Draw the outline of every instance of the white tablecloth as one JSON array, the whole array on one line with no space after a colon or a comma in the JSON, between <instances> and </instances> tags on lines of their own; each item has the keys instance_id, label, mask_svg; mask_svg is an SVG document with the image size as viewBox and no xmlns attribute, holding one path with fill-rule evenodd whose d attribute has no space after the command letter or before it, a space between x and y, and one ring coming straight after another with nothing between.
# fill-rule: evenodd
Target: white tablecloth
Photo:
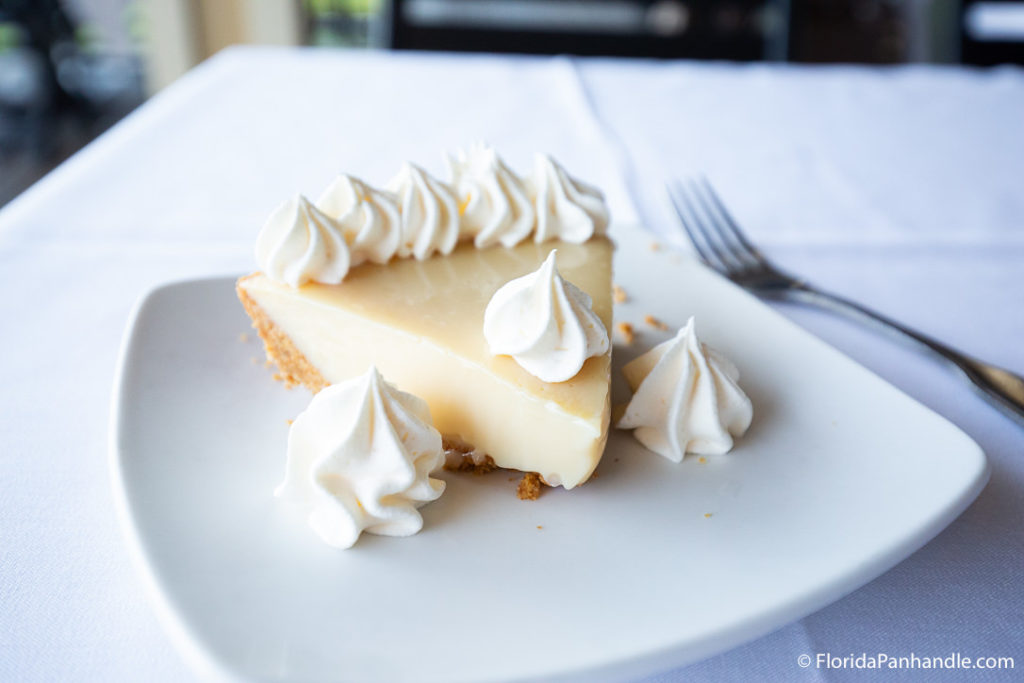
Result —
<instances>
[{"instance_id":1,"label":"white tablecloth","mask_svg":"<svg viewBox=\"0 0 1024 683\"><path fill-rule=\"evenodd\" d=\"M441 152L481 138L494 144L516 168L527 169L533 150L549 150L573 172L605 189L618 220L642 219L670 240L674 229L661 192L665 178L699 169L709 175L754 239L783 265L990 361L1024 372L1024 73L1019 70L807 68L682 63L232 49L202 65L0 211L0 673L0 680L181 681L193 678L164 636L143 594L115 518L107 471L108 404L119 341L133 301L148 287L169 279L244 271L251 266L253 238L270 208L295 191L314 194L340 169L383 183L406 157L442 173ZM1024 431L981 401L943 367L872 333L817 311L781 304L777 308L958 425L980 443L993 463L992 481L975 504L937 539L882 577L826 609L734 651L651 680L712 680L772 677L847 680L856 672L801 670L795 662L805 652L1012 656L1024 668Z\"/></svg>"}]
</instances>

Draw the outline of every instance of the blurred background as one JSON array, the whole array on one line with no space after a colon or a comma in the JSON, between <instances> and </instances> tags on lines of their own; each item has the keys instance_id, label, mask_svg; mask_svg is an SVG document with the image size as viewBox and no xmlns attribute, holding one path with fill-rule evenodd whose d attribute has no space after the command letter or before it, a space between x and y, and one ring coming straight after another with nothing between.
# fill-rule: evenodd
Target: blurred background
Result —
<instances>
[{"instance_id":1,"label":"blurred background","mask_svg":"<svg viewBox=\"0 0 1024 683\"><path fill-rule=\"evenodd\" d=\"M1024 1L885 0L0 0L0 207L146 99L218 50L233 44L303 45L357 49L429 50L621 56L715 60L890 64L920 62L987 66L1005 63L1024 64Z\"/></svg>"}]
</instances>

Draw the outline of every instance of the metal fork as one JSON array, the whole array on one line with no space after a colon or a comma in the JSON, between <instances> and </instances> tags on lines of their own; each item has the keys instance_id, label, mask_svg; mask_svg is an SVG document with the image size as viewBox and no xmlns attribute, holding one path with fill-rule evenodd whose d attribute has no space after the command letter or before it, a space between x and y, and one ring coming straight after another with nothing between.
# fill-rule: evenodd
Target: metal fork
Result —
<instances>
[{"instance_id":1,"label":"metal fork","mask_svg":"<svg viewBox=\"0 0 1024 683\"><path fill-rule=\"evenodd\" d=\"M982 396L1013 419L1024 425L1024 377L965 355L927 336L845 298L818 289L776 267L749 241L705 178L677 181L668 184L669 196L681 223L696 251L705 264L739 285L763 297L810 303L899 335L910 340L948 362L959 371Z\"/></svg>"}]
</instances>

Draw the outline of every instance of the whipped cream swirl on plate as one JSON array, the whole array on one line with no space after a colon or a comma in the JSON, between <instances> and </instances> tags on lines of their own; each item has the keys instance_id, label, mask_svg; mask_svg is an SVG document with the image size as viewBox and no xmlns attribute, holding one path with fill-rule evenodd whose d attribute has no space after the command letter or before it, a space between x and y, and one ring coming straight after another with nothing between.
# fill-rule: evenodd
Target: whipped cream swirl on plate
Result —
<instances>
[{"instance_id":1,"label":"whipped cream swirl on plate","mask_svg":"<svg viewBox=\"0 0 1024 683\"><path fill-rule=\"evenodd\" d=\"M458 199L463 233L473 236L475 247L484 248L499 243L506 247L512 247L528 237L534 227L535 211L524 183L498 156L494 149L483 145L473 145L466 151L461 150L455 158L448 158Z\"/></svg>"},{"instance_id":2,"label":"whipped cream swirl on plate","mask_svg":"<svg viewBox=\"0 0 1024 683\"><path fill-rule=\"evenodd\" d=\"M441 496L446 482L429 476L445 462L441 436L433 426L427 404L416 396L399 391L383 379L375 367L362 376L327 387L316 394L306 410L295 419L289 431L286 476L275 495L300 505L307 513L310 526L327 544L344 549L353 545L362 531L389 536L409 536L421 530L423 521L417 508Z\"/></svg>"},{"instance_id":3,"label":"whipped cream swirl on plate","mask_svg":"<svg viewBox=\"0 0 1024 683\"><path fill-rule=\"evenodd\" d=\"M484 313L484 335L492 353L496 355L509 355L528 372L546 382L564 382L575 376L588 358L606 353L610 344L608 333L601 320L593 310L590 296L560 276L556 263L556 250L552 250L537 272L509 281L494 294Z\"/></svg>"},{"instance_id":4,"label":"whipped cream swirl on plate","mask_svg":"<svg viewBox=\"0 0 1024 683\"><path fill-rule=\"evenodd\" d=\"M319 210L303 196L297 195L282 204L273 211L258 235L255 251L257 263L263 272L272 279L297 288L310 281L326 284L338 284L346 275L351 264L351 257L342 226Z\"/></svg>"},{"instance_id":5,"label":"whipped cream swirl on plate","mask_svg":"<svg viewBox=\"0 0 1024 683\"><path fill-rule=\"evenodd\" d=\"M695 332L694 320L692 316L674 338L659 345L624 366L623 371L630 386L635 392L617 426L622 429L634 429L634 436L647 448L675 462L681 462L685 453L708 454L723 454L732 448L735 439L746 431L752 421L752 404L738 384L739 370L728 360L699 341Z\"/></svg>"},{"instance_id":6,"label":"whipped cream swirl on plate","mask_svg":"<svg viewBox=\"0 0 1024 683\"><path fill-rule=\"evenodd\" d=\"M418 260L426 259L436 251L448 255L454 248L460 237L460 229L458 208L453 189L430 175L414 164L405 163L399 173L387 184L387 189L398 198L401 214L402 238L396 254L401 257L415 256Z\"/></svg>"},{"instance_id":7,"label":"whipped cream swirl on plate","mask_svg":"<svg viewBox=\"0 0 1024 683\"><path fill-rule=\"evenodd\" d=\"M317 201L317 207L324 213L333 218L341 225L351 253L353 267L367 261L380 264L387 263L398 251L402 234L401 219L397 201L390 193L374 189L362 181L349 175L343 174L337 177Z\"/></svg>"},{"instance_id":8,"label":"whipped cream swirl on plate","mask_svg":"<svg viewBox=\"0 0 1024 683\"><path fill-rule=\"evenodd\" d=\"M609 213L601 191L572 177L550 155L536 154L534 162L533 174L530 179L530 188L537 216L534 239L538 244L554 238L573 243L582 243L606 231L609 220Z\"/></svg>"}]
</instances>

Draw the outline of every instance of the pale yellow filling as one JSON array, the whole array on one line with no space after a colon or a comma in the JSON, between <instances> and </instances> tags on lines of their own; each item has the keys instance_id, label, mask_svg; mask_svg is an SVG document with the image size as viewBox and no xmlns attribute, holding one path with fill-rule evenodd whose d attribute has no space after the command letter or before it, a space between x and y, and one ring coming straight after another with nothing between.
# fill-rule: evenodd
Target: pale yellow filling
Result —
<instances>
[{"instance_id":1,"label":"pale yellow filling","mask_svg":"<svg viewBox=\"0 0 1024 683\"><path fill-rule=\"evenodd\" d=\"M483 313L490 298L505 282L536 270L553 247L559 249L558 264L562 276L591 295L595 311L609 329L611 324L611 242L601 237L580 245L555 242L480 250L465 244L448 256L419 261L404 258L382 266L364 265L352 270L340 286L311 284L295 289L258 275L240 284L330 384L362 373L373 363L387 380L427 401L436 427L444 434L457 435L492 457L499 466L540 473L549 484L570 488L586 480L599 461L608 432L610 354L589 359L576 377L565 383L545 383L521 369L510 357L491 357L482 333Z\"/></svg>"}]
</instances>

